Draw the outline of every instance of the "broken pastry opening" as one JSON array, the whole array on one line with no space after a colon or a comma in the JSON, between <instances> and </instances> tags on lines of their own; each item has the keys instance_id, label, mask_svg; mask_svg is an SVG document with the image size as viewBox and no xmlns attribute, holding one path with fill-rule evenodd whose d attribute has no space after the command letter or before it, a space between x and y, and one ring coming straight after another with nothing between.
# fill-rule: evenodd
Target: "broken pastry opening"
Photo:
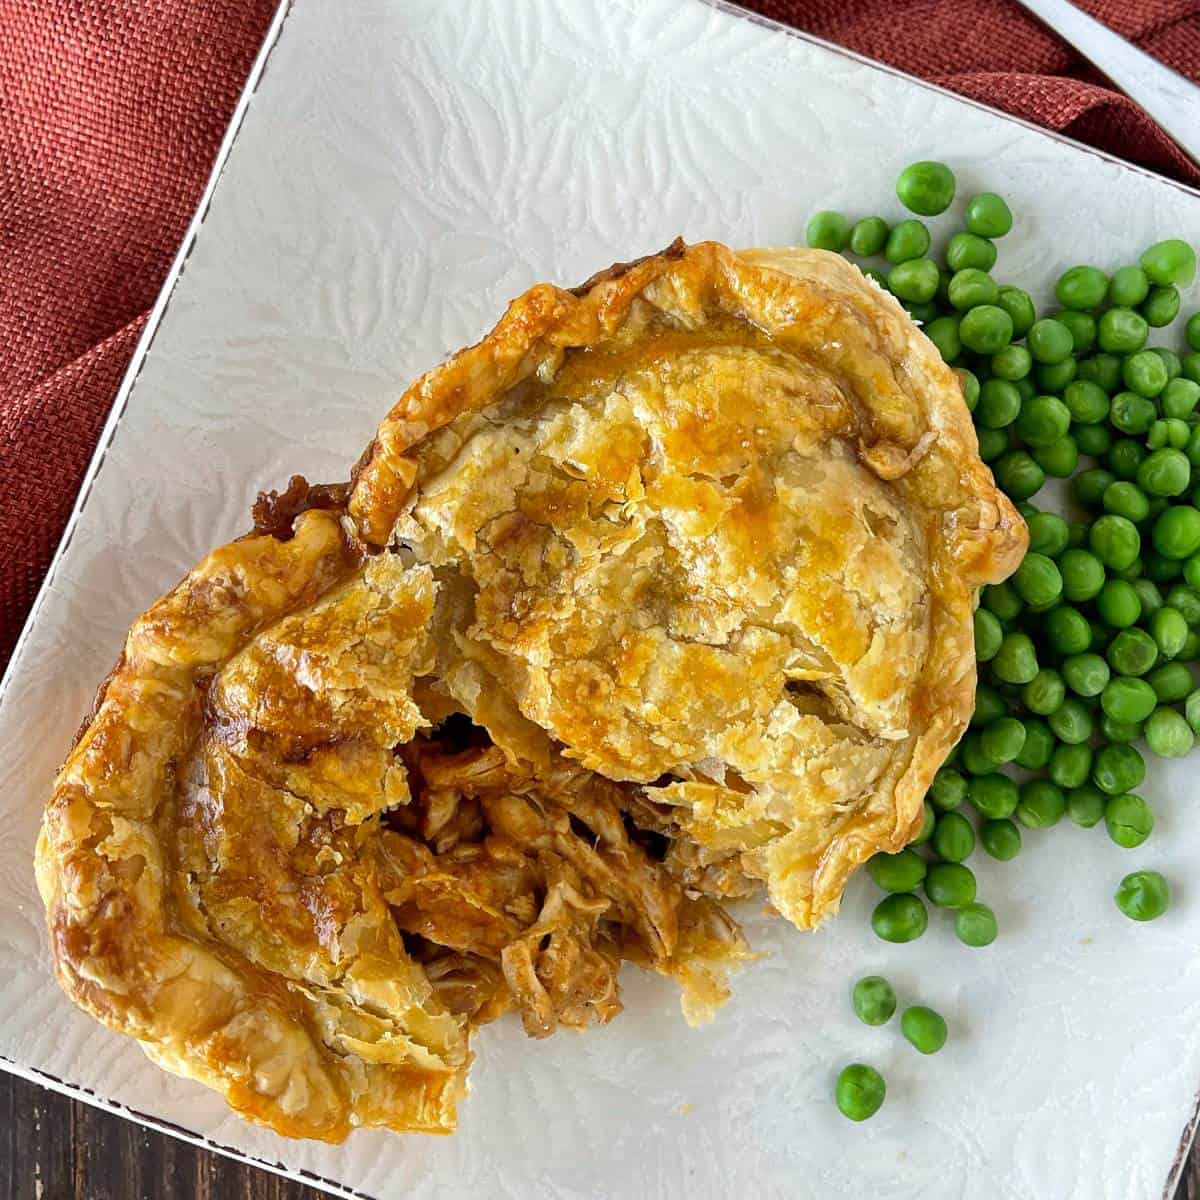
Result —
<instances>
[{"instance_id":1,"label":"broken pastry opening","mask_svg":"<svg viewBox=\"0 0 1200 1200\"><path fill-rule=\"evenodd\" d=\"M835 254L681 244L601 273L573 292L541 284L518 299L488 337L422 377L402 396L345 485L310 486L300 477L255 504L253 533L216 550L136 621L48 800L35 861L59 980L74 1002L138 1042L158 1064L220 1090L237 1112L287 1135L338 1141L359 1125L446 1133L455 1127L475 1028L513 1011L532 1038L609 1021L620 1011L619 969L627 961L677 980L688 1021L707 1020L728 995L728 972L751 953L728 906L763 892L780 915L806 929L835 911L848 875L875 851L899 849L918 828L927 782L968 723L974 692L972 613L980 585L1004 578L1022 558L1026 530L982 463L955 377L896 303Z\"/></svg>"}]
</instances>

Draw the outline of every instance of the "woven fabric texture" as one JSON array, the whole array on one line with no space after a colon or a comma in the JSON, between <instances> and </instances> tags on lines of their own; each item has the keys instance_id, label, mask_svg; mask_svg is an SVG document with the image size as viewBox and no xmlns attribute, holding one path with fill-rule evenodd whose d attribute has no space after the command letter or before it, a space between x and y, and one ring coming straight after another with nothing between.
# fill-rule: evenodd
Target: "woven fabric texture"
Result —
<instances>
[{"instance_id":1,"label":"woven fabric texture","mask_svg":"<svg viewBox=\"0 0 1200 1200\"><path fill-rule=\"evenodd\" d=\"M0 667L6 661L62 531L117 387L199 197L241 88L276 7L276 0L0 0ZM1200 181L1193 166L1133 103L1107 88L1099 76L1020 8L1006 0L742 0L750 8L1192 184ZM1193 80L1200 79L1200 0L1076 0L1093 14Z\"/></svg>"}]
</instances>

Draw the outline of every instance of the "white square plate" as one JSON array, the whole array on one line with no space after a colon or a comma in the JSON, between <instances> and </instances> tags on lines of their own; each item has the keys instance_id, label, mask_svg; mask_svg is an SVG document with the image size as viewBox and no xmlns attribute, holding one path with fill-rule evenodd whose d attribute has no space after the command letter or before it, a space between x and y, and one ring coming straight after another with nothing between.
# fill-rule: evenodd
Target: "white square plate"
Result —
<instances>
[{"instance_id":1,"label":"white square plate","mask_svg":"<svg viewBox=\"0 0 1200 1200\"><path fill-rule=\"evenodd\" d=\"M441 1140L361 1131L340 1148L287 1142L238 1121L212 1093L154 1069L135 1046L78 1014L54 987L30 856L50 779L133 617L213 545L244 531L253 496L300 470L315 479L343 479L378 420L409 379L488 328L509 298L539 279L573 283L607 263L661 247L677 234L744 245L796 242L812 208L895 214L893 178L905 161L936 156L955 165L962 195L993 188L1011 199L1018 227L1001 245L1000 278L1047 281L1078 260L1114 267L1160 236L1200 234L1200 198L1186 190L760 21L691 0L300 0L277 19L211 189L122 391L74 520L7 678L0 717L0 1009L0 1054L20 1073L349 1195L377 1197L582 1196L944 1197L1115 1200L1161 1196L1171 1185L1200 1080L1200 901L1191 882L1200 849L1194 762L1154 771L1146 789L1160 816L1155 837L1139 852L1118 851L1099 830L1030 834L1016 863L972 860L1004 931L987 951L962 949L942 918L918 944L891 949L870 934L871 885L856 879L838 921L811 937L750 917L752 938L771 955L741 972L732 1002L710 1027L688 1031L669 983L627 972L627 1012L606 1029L530 1043L512 1019L484 1029L458 1136ZM948 1016L952 1040L936 1059L919 1059L892 1028L857 1025L847 999L854 978L876 970ZM1110 898L1116 879L1135 866L1163 866L1178 886L1173 912L1144 929L1121 918ZM830 1102L836 1069L853 1058L875 1062L889 1078L889 1103L867 1126L845 1122Z\"/></svg>"}]
</instances>

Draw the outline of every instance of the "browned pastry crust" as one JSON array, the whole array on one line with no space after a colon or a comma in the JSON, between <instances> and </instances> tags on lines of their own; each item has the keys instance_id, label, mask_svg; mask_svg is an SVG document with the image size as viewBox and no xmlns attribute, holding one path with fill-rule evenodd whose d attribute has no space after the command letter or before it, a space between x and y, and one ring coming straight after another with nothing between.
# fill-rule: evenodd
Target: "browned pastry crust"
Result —
<instances>
[{"instance_id":1,"label":"browned pastry crust","mask_svg":"<svg viewBox=\"0 0 1200 1200\"><path fill-rule=\"evenodd\" d=\"M689 1020L704 1019L725 998L725 971L748 951L720 902L765 886L776 908L802 927L833 911L854 865L913 836L929 778L967 724L974 685L971 611L979 585L1008 575L1025 549L1025 529L981 462L955 378L895 302L834 254L674 245L661 254L603 272L574 293L543 284L520 297L488 337L419 379L384 422L348 490L293 484L256 505L254 533L216 551L137 621L47 804L36 860L59 981L96 1018L138 1039L155 1062L221 1090L236 1110L285 1134L337 1140L358 1124L447 1132L465 1083L470 1028L516 1007L531 1036L610 1019L620 1008L617 968L627 958L679 979Z\"/></svg>"}]
</instances>

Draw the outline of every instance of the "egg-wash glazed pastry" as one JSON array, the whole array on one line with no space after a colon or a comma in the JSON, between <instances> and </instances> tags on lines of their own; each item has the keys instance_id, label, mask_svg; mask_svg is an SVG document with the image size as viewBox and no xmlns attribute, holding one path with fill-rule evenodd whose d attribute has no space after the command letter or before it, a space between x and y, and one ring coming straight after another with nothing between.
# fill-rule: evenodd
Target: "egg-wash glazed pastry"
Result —
<instances>
[{"instance_id":1,"label":"egg-wash glazed pastry","mask_svg":"<svg viewBox=\"0 0 1200 1200\"><path fill-rule=\"evenodd\" d=\"M726 972L749 952L723 902L764 889L775 909L803 929L835 910L850 871L877 850L897 850L918 831L928 780L967 724L974 694L972 610L980 584L1005 578L1024 553L1025 527L984 468L956 379L896 302L840 257L819 251L675 244L660 254L607 270L572 292L541 284L517 299L489 336L416 381L385 420L346 487L293 487L259 500L254 533L217 550L138 620L53 788L36 854L58 976L69 995L96 1018L138 1039L155 1062L220 1090L236 1110L285 1134L339 1140L358 1124L442 1132L454 1128L473 1028L514 1008L533 1037L609 1019L621 1008L616 971L626 958L678 979L688 1020L704 1020L726 996Z\"/></svg>"}]
</instances>

